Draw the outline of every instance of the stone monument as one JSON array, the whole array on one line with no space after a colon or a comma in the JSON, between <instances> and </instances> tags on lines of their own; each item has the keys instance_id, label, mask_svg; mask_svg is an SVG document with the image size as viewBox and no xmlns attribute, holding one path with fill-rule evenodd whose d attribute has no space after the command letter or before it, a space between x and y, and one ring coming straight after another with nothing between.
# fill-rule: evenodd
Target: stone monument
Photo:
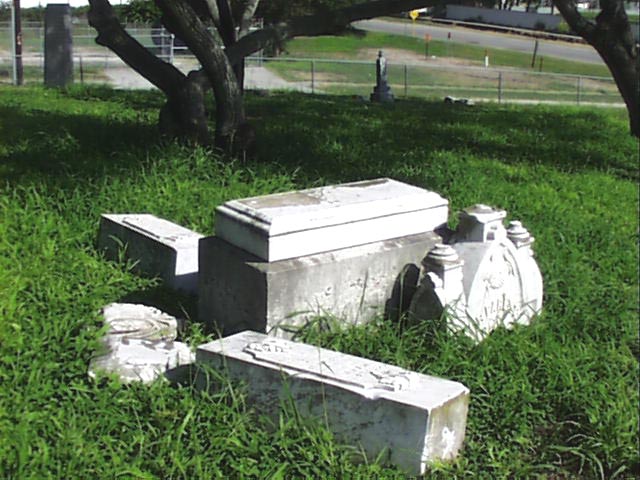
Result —
<instances>
[{"instance_id":1,"label":"stone monument","mask_svg":"<svg viewBox=\"0 0 640 480\"><path fill-rule=\"evenodd\" d=\"M44 81L46 86L51 87L63 87L72 82L73 78L72 39L71 8L69 4L55 4L49 3L45 9L45 28L44 51Z\"/></svg>"},{"instance_id":2,"label":"stone monument","mask_svg":"<svg viewBox=\"0 0 640 480\"><path fill-rule=\"evenodd\" d=\"M293 401L297 413L306 418L315 418L332 431L341 442L347 442L366 454L368 459L382 458L413 476L424 474L429 462L454 459L464 440L470 390L460 383L405 370L401 368L301 343L272 338L260 333L247 331L197 347L196 358L197 367L209 367L247 385L247 400L260 414L277 419L283 405ZM195 384L200 388L213 388L207 382L205 375L201 373Z\"/></svg>"},{"instance_id":3,"label":"stone monument","mask_svg":"<svg viewBox=\"0 0 640 480\"><path fill-rule=\"evenodd\" d=\"M381 49L378 53L378 57L376 61L376 85L374 88L373 92L370 96L370 100L373 102L386 103L394 102L394 97L387 80L387 62Z\"/></svg>"},{"instance_id":4,"label":"stone monument","mask_svg":"<svg viewBox=\"0 0 640 480\"><path fill-rule=\"evenodd\" d=\"M516 324L529 324L533 316L540 312L542 307L543 287L542 278L533 254L532 246L534 239L519 221L512 221L506 230L502 224L507 212L484 205L476 205L461 212L459 225L450 245L439 244L429 251L422 263L423 269L422 279L410 306L410 314L416 319L437 319L447 310L448 326L453 330L460 330L479 341L499 326L510 327Z\"/></svg>"},{"instance_id":5,"label":"stone monument","mask_svg":"<svg viewBox=\"0 0 640 480\"><path fill-rule=\"evenodd\" d=\"M201 239L199 254L199 317L227 335L247 329L283 336L290 336L289 327L299 328L315 315L329 314L352 324L362 323L397 308L401 300L397 284L407 266L417 269L424 252L442 240L435 231L447 223L448 201L435 193L386 178L366 181L231 201L216 209L216 236Z\"/></svg>"}]
</instances>

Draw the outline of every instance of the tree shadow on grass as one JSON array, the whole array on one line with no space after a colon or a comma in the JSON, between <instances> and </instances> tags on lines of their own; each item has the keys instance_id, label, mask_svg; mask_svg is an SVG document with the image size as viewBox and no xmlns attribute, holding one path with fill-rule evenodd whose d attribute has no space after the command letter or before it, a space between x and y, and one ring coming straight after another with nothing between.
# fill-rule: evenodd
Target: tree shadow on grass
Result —
<instances>
[{"instance_id":1,"label":"tree shadow on grass","mask_svg":"<svg viewBox=\"0 0 640 480\"><path fill-rule=\"evenodd\" d=\"M313 96L298 94L272 95L256 101L249 113L259 119L259 157L265 162L274 157L283 163L291 163L313 176L331 178L336 175L360 177L376 173L383 164L388 170L406 164L408 153L411 158L422 157L426 162L444 152L496 159L507 164L542 164L567 172L594 170L612 173L621 178L638 179L637 161L630 152L637 151L637 141L629 136L626 123L611 121L611 115L600 110L570 107L477 105L472 107L419 100L402 100L390 105L371 104L354 97Z\"/></svg>"},{"instance_id":2,"label":"tree shadow on grass","mask_svg":"<svg viewBox=\"0 0 640 480\"><path fill-rule=\"evenodd\" d=\"M16 180L28 174L45 174L44 178L66 175L86 177L97 177L113 171L119 171L136 165L132 163L132 153L141 152L138 157L141 162L147 158L146 151L152 146L160 143L157 127L146 122L138 122L134 118L125 120L115 115L96 115L68 113L35 109L27 110L15 105L2 105L0 109L0 117L8 119L0 128L0 133L9 140L6 147L0 150L0 176L8 180Z\"/></svg>"}]
</instances>

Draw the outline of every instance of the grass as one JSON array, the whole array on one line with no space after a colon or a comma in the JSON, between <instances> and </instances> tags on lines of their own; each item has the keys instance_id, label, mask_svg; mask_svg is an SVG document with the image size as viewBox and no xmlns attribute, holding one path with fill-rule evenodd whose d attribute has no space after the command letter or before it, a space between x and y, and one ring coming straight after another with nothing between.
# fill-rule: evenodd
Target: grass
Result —
<instances>
[{"instance_id":1,"label":"grass","mask_svg":"<svg viewBox=\"0 0 640 480\"><path fill-rule=\"evenodd\" d=\"M205 149L191 149L158 139L155 123L163 99L154 93L75 88L67 91L0 87L0 478L404 478L402 472L380 463L352 464L353 451L343 448L323 429L286 413L274 425L243 403L241 391L227 386L215 394L162 384L123 386L108 378L95 383L87 378L87 367L100 335L99 308L112 301L164 302L170 311L191 319L184 339L195 345L209 338L197 324L192 299L172 296L155 280L136 277L127 264L107 262L94 249L99 216L102 212L150 212L204 233L213 232L213 208L228 199L386 175L437 191L450 200L452 213L477 202L499 206L524 223L536 237L535 251L545 280L545 312L529 327L497 331L477 347L462 338L439 335L427 324L404 326L380 320L361 328L309 330L305 339L316 344L461 381L472 390L465 450L454 464L433 466L432 478L631 478L639 476L638 437L638 142L629 137L624 111L600 109L483 105L467 108L417 100L386 106L362 104L347 97L294 95L247 96L247 110L259 138L255 159L231 162Z\"/></svg>"},{"instance_id":2,"label":"grass","mask_svg":"<svg viewBox=\"0 0 640 480\"><path fill-rule=\"evenodd\" d=\"M362 36L351 35L345 36L330 36L303 38L297 38L287 43L285 47L287 55L298 58L335 58L345 59L362 58L362 50L376 50L381 48L405 50L416 53L423 56L425 52L425 44L423 39L375 32L367 32ZM432 40L429 45L429 55L464 59L474 62L478 65L484 65L485 50L490 58L491 65L498 67L510 67L531 70L531 55L498 48L486 48L450 41L444 41ZM546 73L556 73L611 77L606 66L581 62L574 62L552 57L545 57L543 67ZM370 55L367 59L376 60Z\"/></svg>"}]
</instances>

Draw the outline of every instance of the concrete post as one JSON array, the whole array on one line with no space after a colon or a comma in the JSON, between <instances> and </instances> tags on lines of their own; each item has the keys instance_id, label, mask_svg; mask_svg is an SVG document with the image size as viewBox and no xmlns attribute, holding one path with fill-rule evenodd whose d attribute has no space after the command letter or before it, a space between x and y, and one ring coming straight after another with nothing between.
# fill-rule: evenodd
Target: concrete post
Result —
<instances>
[{"instance_id":1,"label":"concrete post","mask_svg":"<svg viewBox=\"0 0 640 480\"><path fill-rule=\"evenodd\" d=\"M45 10L45 39L44 43L45 57L44 81L46 86L51 87L63 87L73 81L72 37L71 30L71 7L67 4L48 4Z\"/></svg>"}]
</instances>

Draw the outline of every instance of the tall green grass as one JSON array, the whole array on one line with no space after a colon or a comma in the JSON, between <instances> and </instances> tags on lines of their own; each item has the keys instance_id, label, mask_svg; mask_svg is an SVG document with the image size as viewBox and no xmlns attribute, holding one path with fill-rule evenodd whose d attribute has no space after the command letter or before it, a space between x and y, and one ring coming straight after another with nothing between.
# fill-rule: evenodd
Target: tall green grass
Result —
<instances>
[{"instance_id":1,"label":"tall green grass","mask_svg":"<svg viewBox=\"0 0 640 480\"><path fill-rule=\"evenodd\" d=\"M471 108L416 100L387 106L364 104L346 97L286 95L247 98L248 115L257 128L258 147L254 158L234 162L205 149L187 148L158 138L155 123L162 100L156 93L88 89L56 90L0 88L0 478L403 478L402 472L375 462L351 464L355 452L339 445L324 429L285 413L274 425L242 401L242 391L228 386L216 394L162 384L122 386L114 380L89 381L86 368L100 336L99 307L117 300L163 303L169 311L191 320L184 339L196 344L212 337L199 327L191 298L172 296L155 280L133 276L129 264L104 261L94 246L100 214L104 212L150 212L209 235L213 230L213 209L227 199L388 175L439 192L450 200L452 213L478 201L508 209L510 218L521 219L536 238L535 250L545 281L545 312L531 326L495 332L478 347L463 338L442 335L427 324L409 326L380 320L362 328L331 329L331 319L322 319L304 337L309 342L461 381L472 391L466 445L457 462L432 467L434 478L631 478L640 474L638 455L638 142L629 137L624 112L581 108L523 107L484 105Z\"/></svg>"}]
</instances>

